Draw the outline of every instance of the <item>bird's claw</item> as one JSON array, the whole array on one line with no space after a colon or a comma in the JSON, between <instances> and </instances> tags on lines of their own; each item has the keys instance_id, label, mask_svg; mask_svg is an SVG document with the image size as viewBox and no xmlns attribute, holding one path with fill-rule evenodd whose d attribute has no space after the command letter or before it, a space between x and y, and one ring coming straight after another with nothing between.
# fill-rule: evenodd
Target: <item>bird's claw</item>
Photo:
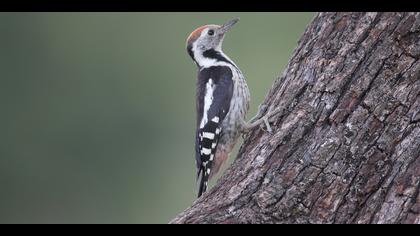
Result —
<instances>
[{"instance_id":1,"label":"bird's claw","mask_svg":"<svg viewBox=\"0 0 420 236\"><path fill-rule=\"evenodd\" d=\"M273 133L273 131L271 127L267 116L265 116L262 118L264 122L264 124L267 130L266 131L271 134Z\"/></svg>"}]
</instances>

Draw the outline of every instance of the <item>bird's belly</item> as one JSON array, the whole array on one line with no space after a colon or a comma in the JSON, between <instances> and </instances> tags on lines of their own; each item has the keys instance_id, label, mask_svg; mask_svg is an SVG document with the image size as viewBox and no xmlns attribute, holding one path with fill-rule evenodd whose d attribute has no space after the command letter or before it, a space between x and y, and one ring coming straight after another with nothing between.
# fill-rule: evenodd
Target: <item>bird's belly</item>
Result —
<instances>
[{"instance_id":1,"label":"bird's belly","mask_svg":"<svg viewBox=\"0 0 420 236\"><path fill-rule=\"evenodd\" d=\"M245 120L246 114L249 108L250 96L249 90L245 80L241 79L237 81L234 87L234 91L231 102L229 110L222 124L222 129L221 138L219 142L221 144L227 144L233 146L236 142L240 135L240 131L242 123L242 120Z\"/></svg>"}]
</instances>

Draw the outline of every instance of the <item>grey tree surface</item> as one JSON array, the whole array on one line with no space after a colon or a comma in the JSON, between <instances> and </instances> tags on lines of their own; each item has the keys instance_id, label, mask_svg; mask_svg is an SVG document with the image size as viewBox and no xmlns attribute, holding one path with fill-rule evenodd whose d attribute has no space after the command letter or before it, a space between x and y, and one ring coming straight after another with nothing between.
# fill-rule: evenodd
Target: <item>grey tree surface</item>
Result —
<instances>
[{"instance_id":1,"label":"grey tree surface","mask_svg":"<svg viewBox=\"0 0 420 236\"><path fill-rule=\"evenodd\" d=\"M420 223L420 60L420 13L318 13L304 32L284 72L274 83L263 102L269 110L280 109L280 113L272 119L273 134L257 128L247 135L236 159L213 188L170 222L173 223Z\"/></svg>"}]
</instances>

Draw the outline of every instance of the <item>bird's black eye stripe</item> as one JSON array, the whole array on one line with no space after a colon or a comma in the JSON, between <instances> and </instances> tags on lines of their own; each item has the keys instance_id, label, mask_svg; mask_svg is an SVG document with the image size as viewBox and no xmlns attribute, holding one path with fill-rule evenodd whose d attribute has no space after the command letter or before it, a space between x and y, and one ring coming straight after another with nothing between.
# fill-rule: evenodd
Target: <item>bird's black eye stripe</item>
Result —
<instances>
[{"instance_id":1,"label":"bird's black eye stripe","mask_svg":"<svg viewBox=\"0 0 420 236\"><path fill-rule=\"evenodd\" d=\"M213 31L212 29L208 31L208 35L213 35L214 33L214 29Z\"/></svg>"}]
</instances>

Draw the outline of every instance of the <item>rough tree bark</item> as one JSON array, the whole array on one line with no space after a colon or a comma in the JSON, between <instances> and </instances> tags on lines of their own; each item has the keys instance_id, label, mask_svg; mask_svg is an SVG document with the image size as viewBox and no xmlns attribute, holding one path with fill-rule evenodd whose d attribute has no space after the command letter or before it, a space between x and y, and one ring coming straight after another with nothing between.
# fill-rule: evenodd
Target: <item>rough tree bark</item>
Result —
<instances>
[{"instance_id":1,"label":"rough tree bark","mask_svg":"<svg viewBox=\"0 0 420 236\"><path fill-rule=\"evenodd\" d=\"M248 134L237 158L212 189L190 207L176 217L171 223L420 223L420 60L420 13L318 13L305 31L284 72L274 83L263 103L271 109L280 108L284 111L274 118L272 135L257 128Z\"/></svg>"}]
</instances>

